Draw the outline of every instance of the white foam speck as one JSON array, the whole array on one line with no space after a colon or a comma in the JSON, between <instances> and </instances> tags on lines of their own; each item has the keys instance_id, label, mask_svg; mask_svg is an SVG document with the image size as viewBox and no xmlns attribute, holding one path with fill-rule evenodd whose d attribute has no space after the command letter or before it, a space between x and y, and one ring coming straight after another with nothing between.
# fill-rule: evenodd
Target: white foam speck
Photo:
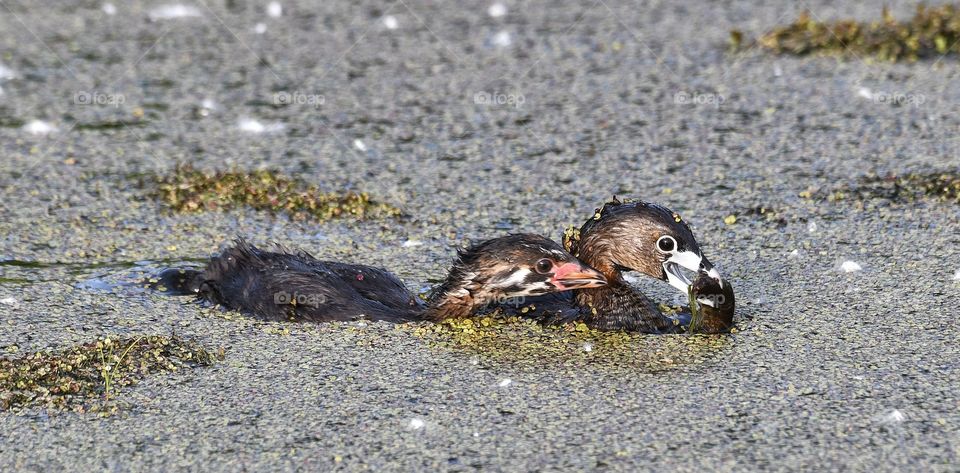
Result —
<instances>
[{"instance_id":1,"label":"white foam speck","mask_svg":"<svg viewBox=\"0 0 960 473\"><path fill-rule=\"evenodd\" d=\"M780 64L775 64L774 66L773 73L775 77L781 77L783 73L782 68L778 65Z\"/></svg>"},{"instance_id":2,"label":"white foam speck","mask_svg":"<svg viewBox=\"0 0 960 473\"><path fill-rule=\"evenodd\" d=\"M506 15L507 11L507 7L501 3L498 2L491 5L488 9L488 15L495 18L502 17Z\"/></svg>"},{"instance_id":3,"label":"white foam speck","mask_svg":"<svg viewBox=\"0 0 960 473\"><path fill-rule=\"evenodd\" d=\"M955 273L953 277L953 280L956 281L960 281L960 269L958 269Z\"/></svg>"},{"instance_id":4,"label":"white foam speck","mask_svg":"<svg viewBox=\"0 0 960 473\"><path fill-rule=\"evenodd\" d=\"M897 424L902 422L906 420L906 416L900 411L895 409L890 412L882 417L881 422L885 424Z\"/></svg>"},{"instance_id":5,"label":"white foam speck","mask_svg":"<svg viewBox=\"0 0 960 473\"><path fill-rule=\"evenodd\" d=\"M800 253L799 249L793 249L788 255L788 259L795 259L800 257Z\"/></svg>"},{"instance_id":6,"label":"white foam speck","mask_svg":"<svg viewBox=\"0 0 960 473\"><path fill-rule=\"evenodd\" d=\"M470 362L473 365L479 365L480 361L479 356L472 356Z\"/></svg>"},{"instance_id":7,"label":"white foam speck","mask_svg":"<svg viewBox=\"0 0 960 473\"><path fill-rule=\"evenodd\" d=\"M355 139L353 143L354 148L360 151L366 151L367 147L363 141L359 139Z\"/></svg>"},{"instance_id":8,"label":"white foam speck","mask_svg":"<svg viewBox=\"0 0 960 473\"><path fill-rule=\"evenodd\" d=\"M7 80L16 78L17 76L16 72L0 62L0 79Z\"/></svg>"},{"instance_id":9,"label":"white foam speck","mask_svg":"<svg viewBox=\"0 0 960 473\"><path fill-rule=\"evenodd\" d=\"M810 222L807 227L808 232L813 233L814 233L818 230L818 226L816 222Z\"/></svg>"},{"instance_id":10,"label":"white foam speck","mask_svg":"<svg viewBox=\"0 0 960 473\"><path fill-rule=\"evenodd\" d=\"M397 18L391 15L388 15L384 17L383 16L382 21L383 25L388 29L393 30L398 29L399 25Z\"/></svg>"},{"instance_id":11,"label":"white foam speck","mask_svg":"<svg viewBox=\"0 0 960 473\"><path fill-rule=\"evenodd\" d=\"M210 110L214 110L217 109L217 104L211 99L207 98L207 99L202 100L201 105L202 108Z\"/></svg>"},{"instance_id":12,"label":"white foam speck","mask_svg":"<svg viewBox=\"0 0 960 473\"><path fill-rule=\"evenodd\" d=\"M592 343L591 343L587 342L589 343L584 343L583 348L584 351L587 352L591 352L593 348L593 347Z\"/></svg>"},{"instance_id":13,"label":"white foam speck","mask_svg":"<svg viewBox=\"0 0 960 473\"><path fill-rule=\"evenodd\" d=\"M475 432L474 431L473 436L476 438L480 436L479 432Z\"/></svg>"},{"instance_id":14,"label":"white foam speck","mask_svg":"<svg viewBox=\"0 0 960 473\"><path fill-rule=\"evenodd\" d=\"M9 305L14 305L16 304L16 300L12 297L5 297L7 298L0 299L0 304Z\"/></svg>"},{"instance_id":15,"label":"white foam speck","mask_svg":"<svg viewBox=\"0 0 960 473\"><path fill-rule=\"evenodd\" d=\"M117 10L115 6L111 3L104 3L102 6L102 11L106 14L111 16L116 14Z\"/></svg>"},{"instance_id":16,"label":"white foam speck","mask_svg":"<svg viewBox=\"0 0 960 473\"><path fill-rule=\"evenodd\" d=\"M282 16L283 12L282 6L279 2L273 1L268 4L266 12L268 16L275 18Z\"/></svg>"},{"instance_id":17,"label":"white foam speck","mask_svg":"<svg viewBox=\"0 0 960 473\"><path fill-rule=\"evenodd\" d=\"M264 124L252 118L241 118L238 123L238 126L241 131L252 133L275 133L283 130L285 126L281 123L272 123Z\"/></svg>"},{"instance_id":18,"label":"white foam speck","mask_svg":"<svg viewBox=\"0 0 960 473\"><path fill-rule=\"evenodd\" d=\"M257 34L263 34L267 31L267 27L266 24L262 23L257 23L254 27L254 32Z\"/></svg>"},{"instance_id":19,"label":"white foam speck","mask_svg":"<svg viewBox=\"0 0 960 473\"><path fill-rule=\"evenodd\" d=\"M862 87L860 87L857 92L857 95L861 97L869 100L873 100L875 96L873 92L868 88Z\"/></svg>"},{"instance_id":20,"label":"white foam speck","mask_svg":"<svg viewBox=\"0 0 960 473\"><path fill-rule=\"evenodd\" d=\"M840 269L844 272L848 273L855 272L863 270L862 269L861 265L853 261L847 260L840 265Z\"/></svg>"},{"instance_id":21,"label":"white foam speck","mask_svg":"<svg viewBox=\"0 0 960 473\"><path fill-rule=\"evenodd\" d=\"M23 131L32 134L37 135L44 134L48 134L56 131L56 127L45 122L40 120L33 120L23 126Z\"/></svg>"},{"instance_id":22,"label":"white foam speck","mask_svg":"<svg viewBox=\"0 0 960 473\"><path fill-rule=\"evenodd\" d=\"M406 248L413 247L415 247L423 245L423 242L418 240L414 240L408 239L401 245Z\"/></svg>"},{"instance_id":23,"label":"white foam speck","mask_svg":"<svg viewBox=\"0 0 960 473\"><path fill-rule=\"evenodd\" d=\"M423 419L413 418L415 419L411 419L408 425L408 429L411 430L417 430L422 429L425 425L425 421L421 420Z\"/></svg>"},{"instance_id":24,"label":"white foam speck","mask_svg":"<svg viewBox=\"0 0 960 473\"><path fill-rule=\"evenodd\" d=\"M201 11L197 8L193 6L181 4L170 4L157 7L149 11L148 16L152 21L171 19L197 17L201 17L202 15Z\"/></svg>"},{"instance_id":25,"label":"white foam speck","mask_svg":"<svg viewBox=\"0 0 960 473\"><path fill-rule=\"evenodd\" d=\"M493 45L500 47L507 47L511 45L512 41L510 33L506 31L500 31L494 35L491 41Z\"/></svg>"},{"instance_id":26,"label":"white foam speck","mask_svg":"<svg viewBox=\"0 0 960 473\"><path fill-rule=\"evenodd\" d=\"M500 387L507 387L511 385L512 384L512 380L508 378L506 378L502 380L498 383L499 388Z\"/></svg>"}]
</instances>

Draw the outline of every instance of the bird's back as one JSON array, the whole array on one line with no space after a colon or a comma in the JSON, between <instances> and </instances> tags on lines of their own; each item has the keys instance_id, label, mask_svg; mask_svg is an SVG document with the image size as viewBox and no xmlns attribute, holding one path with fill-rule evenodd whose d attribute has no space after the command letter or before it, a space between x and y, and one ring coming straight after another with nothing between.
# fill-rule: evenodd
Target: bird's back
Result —
<instances>
[{"instance_id":1,"label":"bird's back","mask_svg":"<svg viewBox=\"0 0 960 473\"><path fill-rule=\"evenodd\" d=\"M211 260L203 271L198 291L202 298L231 309L251 313L267 320L300 320L317 322L362 319L399 321L415 319L422 310L418 301L395 276L382 269L368 266L319 261L303 251L293 252L282 249L275 251L264 251L239 239L236 244Z\"/></svg>"}]
</instances>

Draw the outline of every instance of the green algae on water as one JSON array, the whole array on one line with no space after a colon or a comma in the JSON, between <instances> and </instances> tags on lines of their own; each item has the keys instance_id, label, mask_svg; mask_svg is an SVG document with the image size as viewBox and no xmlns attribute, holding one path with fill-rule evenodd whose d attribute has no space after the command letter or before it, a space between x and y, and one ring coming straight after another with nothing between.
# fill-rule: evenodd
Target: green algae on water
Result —
<instances>
[{"instance_id":1,"label":"green algae on water","mask_svg":"<svg viewBox=\"0 0 960 473\"><path fill-rule=\"evenodd\" d=\"M197 212L226 210L246 206L256 210L287 214L296 219L313 219L323 221L335 218L350 217L360 219L402 216L399 208L372 199L365 192L324 192L300 179L288 177L269 170L261 170L249 172L235 171L204 172L189 165L181 165L176 168L172 174L156 177L151 194L177 212Z\"/></svg>"},{"instance_id":2,"label":"green algae on water","mask_svg":"<svg viewBox=\"0 0 960 473\"><path fill-rule=\"evenodd\" d=\"M143 336L123 338L105 337L95 341L56 352L36 352L14 359L0 358L0 411L28 407L40 407L78 412L94 411L104 413L115 411L117 406L107 404L111 397L116 397L117 389L135 384L150 374L175 371L187 367L207 366L224 357L222 352L214 354L196 343L174 336Z\"/></svg>"},{"instance_id":3,"label":"green algae on water","mask_svg":"<svg viewBox=\"0 0 960 473\"><path fill-rule=\"evenodd\" d=\"M793 23L775 28L761 36L755 43L761 47L779 54L808 55L812 54L849 55L892 62L936 57L960 52L960 6L953 4L931 7L919 3L913 17L906 21L897 21L885 7L879 20L871 22L851 20L821 21L805 11ZM742 32L733 30L730 37L731 48L739 50L751 46L743 41Z\"/></svg>"},{"instance_id":4,"label":"green algae on water","mask_svg":"<svg viewBox=\"0 0 960 473\"><path fill-rule=\"evenodd\" d=\"M544 325L531 319L516 316L504 317L495 313L479 317L446 320L433 324L411 324L399 326L401 330L411 330L433 349L459 351L489 362L508 364L513 367L537 369L557 365L579 365L610 369L624 369L634 372L655 372L673 369L681 366L698 364L717 357L729 342L729 335L655 335L591 329L583 322L560 325Z\"/></svg>"},{"instance_id":5,"label":"green algae on water","mask_svg":"<svg viewBox=\"0 0 960 473\"><path fill-rule=\"evenodd\" d=\"M844 186L825 193L816 193L812 191L805 191L800 193L801 198L824 200L831 202L836 202L854 199L864 200L869 199L886 199L894 202L905 203L912 203L923 199L934 200L954 204L960 204L960 173L913 173L900 176L882 176L870 175L861 179L857 186Z\"/></svg>"}]
</instances>

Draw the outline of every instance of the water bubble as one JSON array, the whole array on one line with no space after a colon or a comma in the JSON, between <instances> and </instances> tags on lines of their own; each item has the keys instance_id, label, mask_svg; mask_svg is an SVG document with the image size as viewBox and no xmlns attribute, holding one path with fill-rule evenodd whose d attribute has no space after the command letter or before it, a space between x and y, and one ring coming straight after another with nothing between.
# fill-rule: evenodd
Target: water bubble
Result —
<instances>
[{"instance_id":1,"label":"water bubble","mask_svg":"<svg viewBox=\"0 0 960 473\"><path fill-rule=\"evenodd\" d=\"M960 281L960 269L958 269L955 273L953 277L953 280L956 281Z\"/></svg>"},{"instance_id":2,"label":"water bubble","mask_svg":"<svg viewBox=\"0 0 960 473\"><path fill-rule=\"evenodd\" d=\"M275 133L283 130L285 126L281 123L272 123L264 124L252 118L241 118L238 123L238 127L241 131L258 134L263 133Z\"/></svg>"},{"instance_id":3,"label":"water bubble","mask_svg":"<svg viewBox=\"0 0 960 473\"><path fill-rule=\"evenodd\" d=\"M583 344L583 350L586 352L591 352L593 348L593 344L588 342Z\"/></svg>"},{"instance_id":4,"label":"water bubble","mask_svg":"<svg viewBox=\"0 0 960 473\"><path fill-rule=\"evenodd\" d=\"M39 120L33 120L24 125L22 129L26 132L32 134L37 135L48 134L53 132L57 130L56 127L43 121Z\"/></svg>"},{"instance_id":5,"label":"water bubble","mask_svg":"<svg viewBox=\"0 0 960 473\"><path fill-rule=\"evenodd\" d=\"M12 69L1 63L0 64L0 80L7 80L16 78L17 76L16 72Z\"/></svg>"},{"instance_id":6,"label":"water bubble","mask_svg":"<svg viewBox=\"0 0 960 473\"><path fill-rule=\"evenodd\" d=\"M151 21L182 18L197 17L201 17L202 13L196 7L180 4L169 4L160 6L153 9L148 12L148 16Z\"/></svg>"},{"instance_id":7,"label":"water bubble","mask_svg":"<svg viewBox=\"0 0 960 473\"><path fill-rule=\"evenodd\" d=\"M793 249L788 255L788 259L796 259L800 257L800 253L799 249Z\"/></svg>"},{"instance_id":8,"label":"water bubble","mask_svg":"<svg viewBox=\"0 0 960 473\"><path fill-rule=\"evenodd\" d=\"M279 2L273 1L268 4L266 11L268 16L275 18L282 16L283 10L282 6Z\"/></svg>"},{"instance_id":9,"label":"water bubble","mask_svg":"<svg viewBox=\"0 0 960 473\"><path fill-rule=\"evenodd\" d=\"M847 273L862 271L862 266L854 261L848 260L843 262L840 266L840 270Z\"/></svg>"},{"instance_id":10,"label":"water bubble","mask_svg":"<svg viewBox=\"0 0 960 473\"><path fill-rule=\"evenodd\" d=\"M354 148L360 151L366 151L367 147L363 141L359 139L355 139L353 143Z\"/></svg>"},{"instance_id":11,"label":"water bubble","mask_svg":"<svg viewBox=\"0 0 960 473\"><path fill-rule=\"evenodd\" d=\"M898 424L906 420L906 416L900 411L895 409L890 412L881 418L881 423L890 425L894 424Z\"/></svg>"},{"instance_id":12,"label":"water bubble","mask_svg":"<svg viewBox=\"0 0 960 473\"><path fill-rule=\"evenodd\" d=\"M512 380L508 378L506 378L501 380L498 384L499 387L507 387L511 385L512 384Z\"/></svg>"},{"instance_id":13,"label":"water bubble","mask_svg":"<svg viewBox=\"0 0 960 473\"><path fill-rule=\"evenodd\" d=\"M399 27L399 23L396 17L388 15L382 18L382 22L385 27L390 30L394 30Z\"/></svg>"},{"instance_id":14,"label":"water bubble","mask_svg":"<svg viewBox=\"0 0 960 473\"><path fill-rule=\"evenodd\" d=\"M114 15L118 12L117 11L116 7L111 3L104 3L101 8L103 12L107 15Z\"/></svg>"},{"instance_id":15,"label":"water bubble","mask_svg":"<svg viewBox=\"0 0 960 473\"><path fill-rule=\"evenodd\" d=\"M5 297L7 298L0 299L0 304L9 305L15 305L17 301L12 297Z\"/></svg>"},{"instance_id":16,"label":"water bubble","mask_svg":"<svg viewBox=\"0 0 960 473\"><path fill-rule=\"evenodd\" d=\"M406 248L419 246L423 245L423 241L408 239L402 245L402 247Z\"/></svg>"},{"instance_id":17,"label":"water bubble","mask_svg":"<svg viewBox=\"0 0 960 473\"><path fill-rule=\"evenodd\" d=\"M488 9L488 15L494 18L502 17L507 14L507 7L503 4L498 2L491 5Z\"/></svg>"},{"instance_id":18,"label":"water bubble","mask_svg":"<svg viewBox=\"0 0 960 473\"><path fill-rule=\"evenodd\" d=\"M510 33L506 31L501 31L492 36L491 42L494 46L503 47L507 47L511 45L512 41Z\"/></svg>"},{"instance_id":19,"label":"water bubble","mask_svg":"<svg viewBox=\"0 0 960 473\"><path fill-rule=\"evenodd\" d=\"M257 23L254 27L254 32L257 34L263 34L267 31L267 27L266 24L262 23Z\"/></svg>"},{"instance_id":20,"label":"water bubble","mask_svg":"<svg viewBox=\"0 0 960 473\"><path fill-rule=\"evenodd\" d=\"M809 233L813 233L817 232L818 228L818 226L816 222L810 222L807 227L807 229Z\"/></svg>"},{"instance_id":21,"label":"water bubble","mask_svg":"<svg viewBox=\"0 0 960 473\"><path fill-rule=\"evenodd\" d=\"M408 430L419 430L425 427L425 421L422 421L424 420L417 418L415 418L410 420L408 426Z\"/></svg>"}]
</instances>

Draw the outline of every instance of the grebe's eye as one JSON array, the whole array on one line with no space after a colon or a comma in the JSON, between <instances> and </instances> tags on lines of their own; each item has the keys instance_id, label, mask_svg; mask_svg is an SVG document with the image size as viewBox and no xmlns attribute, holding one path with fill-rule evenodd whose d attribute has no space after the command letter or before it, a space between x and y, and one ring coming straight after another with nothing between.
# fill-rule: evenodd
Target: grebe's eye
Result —
<instances>
[{"instance_id":1,"label":"grebe's eye","mask_svg":"<svg viewBox=\"0 0 960 473\"><path fill-rule=\"evenodd\" d=\"M545 274L549 272L553 267L553 263L549 258L544 258L539 260L536 264L535 268L537 272L541 274Z\"/></svg>"},{"instance_id":2,"label":"grebe's eye","mask_svg":"<svg viewBox=\"0 0 960 473\"><path fill-rule=\"evenodd\" d=\"M666 235L661 237L657 241L657 249L664 253L669 253L677 249L677 245L676 240L670 236Z\"/></svg>"}]
</instances>

